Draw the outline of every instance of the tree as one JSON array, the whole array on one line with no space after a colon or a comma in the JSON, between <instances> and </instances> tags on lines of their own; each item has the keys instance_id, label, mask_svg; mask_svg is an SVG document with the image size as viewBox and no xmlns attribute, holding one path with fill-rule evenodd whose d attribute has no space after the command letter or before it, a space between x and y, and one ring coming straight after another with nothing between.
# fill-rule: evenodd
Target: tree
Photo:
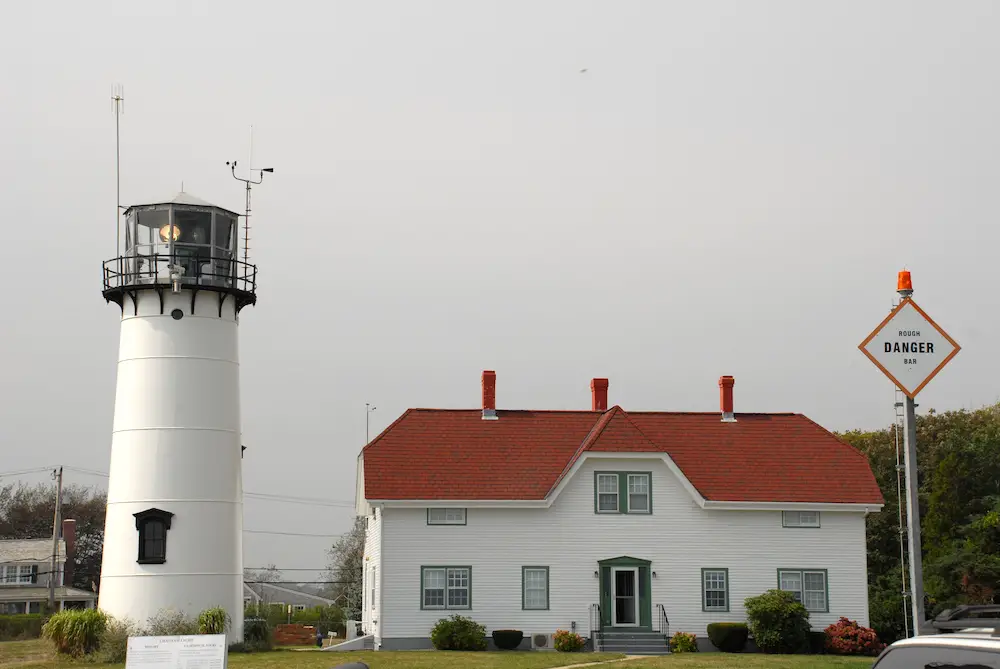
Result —
<instances>
[{"instance_id":1,"label":"tree","mask_svg":"<svg viewBox=\"0 0 1000 669\"><path fill-rule=\"evenodd\" d=\"M70 485L63 488L62 519L75 519L77 536L72 586L87 590L99 586L102 555L106 504L106 493L92 488ZM0 538L11 539L34 539L51 537L56 491L55 484L41 484L30 486L24 483L12 483L0 488Z\"/></svg>"},{"instance_id":2,"label":"tree","mask_svg":"<svg viewBox=\"0 0 1000 669\"><path fill-rule=\"evenodd\" d=\"M1000 555L995 547L1000 545L1000 403L973 411L933 412L917 417L918 498L920 503L926 615L930 617L958 604L995 603L1000 592ZM867 519L870 610L871 622L883 641L892 641L903 635L902 563L900 559L894 435L891 428L870 432L853 431L840 436L867 456L887 503L881 513L870 514Z\"/></svg>"},{"instance_id":3,"label":"tree","mask_svg":"<svg viewBox=\"0 0 1000 669\"><path fill-rule=\"evenodd\" d=\"M263 569L258 570L244 569L244 581L250 583L277 583L281 581L281 573L273 563L271 563Z\"/></svg>"},{"instance_id":4,"label":"tree","mask_svg":"<svg viewBox=\"0 0 1000 669\"><path fill-rule=\"evenodd\" d=\"M362 610L363 592L364 552L367 521L365 516L357 516L351 529L337 540L328 552L329 559L325 579L331 582L324 596L334 599L342 609L347 619L358 619Z\"/></svg>"}]
</instances>

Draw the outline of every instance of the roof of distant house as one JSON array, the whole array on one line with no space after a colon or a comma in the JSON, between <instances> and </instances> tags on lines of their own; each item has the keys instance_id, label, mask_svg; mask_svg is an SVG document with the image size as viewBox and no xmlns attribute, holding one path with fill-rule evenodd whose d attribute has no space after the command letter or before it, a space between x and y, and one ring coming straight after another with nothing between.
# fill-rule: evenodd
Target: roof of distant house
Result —
<instances>
[{"instance_id":1,"label":"roof of distant house","mask_svg":"<svg viewBox=\"0 0 1000 669\"><path fill-rule=\"evenodd\" d=\"M484 409L490 410L486 420L483 410L409 409L363 450L364 499L389 501L418 500L545 500L585 453L646 453L667 455L704 500L724 502L768 502L881 505L885 503L866 456L807 417L796 413L731 413L732 420L724 420L719 413L659 412L627 412L618 406L592 411L491 410L484 380Z\"/></svg>"}]
</instances>

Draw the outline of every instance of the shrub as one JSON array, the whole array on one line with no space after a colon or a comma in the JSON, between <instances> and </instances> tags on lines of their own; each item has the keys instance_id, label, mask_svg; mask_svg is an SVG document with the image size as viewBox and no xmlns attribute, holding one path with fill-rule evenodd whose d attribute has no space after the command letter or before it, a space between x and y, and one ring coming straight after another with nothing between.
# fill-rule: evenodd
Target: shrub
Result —
<instances>
[{"instance_id":1,"label":"shrub","mask_svg":"<svg viewBox=\"0 0 1000 669\"><path fill-rule=\"evenodd\" d=\"M486 650L487 646L485 627L471 619L458 615L454 615L450 618L439 620L432 630L431 639L435 649L442 650L479 651Z\"/></svg>"},{"instance_id":2,"label":"shrub","mask_svg":"<svg viewBox=\"0 0 1000 669\"><path fill-rule=\"evenodd\" d=\"M187 617L184 613L170 609L166 609L159 612L148 620L148 635L155 636L194 635L199 633L199 627L198 622Z\"/></svg>"},{"instance_id":3,"label":"shrub","mask_svg":"<svg viewBox=\"0 0 1000 669\"><path fill-rule=\"evenodd\" d=\"M748 639L749 629L745 623L722 622L709 624L707 628L707 635L716 648L724 652L731 653L737 653L742 652Z\"/></svg>"},{"instance_id":4,"label":"shrub","mask_svg":"<svg viewBox=\"0 0 1000 669\"><path fill-rule=\"evenodd\" d=\"M197 622L199 634L225 634L229 629L231 622L230 617L224 608L220 607L214 607L201 612L198 617Z\"/></svg>"},{"instance_id":5,"label":"shrub","mask_svg":"<svg viewBox=\"0 0 1000 669\"><path fill-rule=\"evenodd\" d=\"M577 633L558 629L554 635L554 646L557 651L564 652L577 652L583 650L587 642Z\"/></svg>"},{"instance_id":6,"label":"shrub","mask_svg":"<svg viewBox=\"0 0 1000 669\"><path fill-rule=\"evenodd\" d=\"M244 640L245 644L254 646L260 649L270 649L273 645L273 638L271 626L266 618L248 618L244 620Z\"/></svg>"},{"instance_id":7,"label":"shrub","mask_svg":"<svg viewBox=\"0 0 1000 669\"><path fill-rule=\"evenodd\" d=\"M801 603L797 602L791 592L772 589L760 595L747 598L744 604L748 619L749 630L761 651L767 653L797 653L806 651L809 646L809 613Z\"/></svg>"},{"instance_id":8,"label":"shrub","mask_svg":"<svg viewBox=\"0 0 1000 669\"><path fill-rule=\"evenodd\" d=\"M94 659L100 662L112 664L122 664L126 661L128 641L129 636L143 636L147 633L135 623L127 619L118 620L110 617L100 638L99 647Z\"/></svg>"},{"instance_id":9,"label":"shrub","mask_svg":"<svg viewBox=\"0 0 1000 669\"><path fill-rule=\"evenodd\" d=\"M36 639L40 637L44 618L39 614L13 614L11 615L0 615L0 641Z\"/></svg>"},{"instance_id":10,"label":"shrub","mask_svg":"<svg viewBox=\"0 0 1000 669\"><path fill-rule=\"evenodd\" d=\"M841 616L837 623L832 624L825 629L825 649L832 653L843 655L855 655L876 656L886 647L879 640L874 630L860 626L857 622Z\"/></svg>"},{"instance_id":11,"label":"shrub","mask_svg":"<svg viewBox=\"0 0 1000 669\"><path fill-rule=\"evenodd\" d=\"M493 630L492 637L495 644L500 650L514 650L518 648L524 637L523 631L518 630Z\"/></svg>"},{"instance_id":12,"label":"shrub","mask_svg":"<svg viewBox=\"0 0 1000 669\"><path fill-rule=\"evenodd\" d=\"M669 650L674 653L693 652L697 651L696 635L692 633L676 632L669 641Z\"/></svg>"},{"instance_id":13,"label":"shrub","mask_svg":"<svg viewBox=\"0 0 1000 669\"><path fill-rule=\"evenodd\" d=\"M108 615L97 609L86 610L65 610L55 614L45 624L42 629L43 636L53 641L57 652L77 657L91 653L97 649L108 622Z\"/></svg>"}]
</instances>

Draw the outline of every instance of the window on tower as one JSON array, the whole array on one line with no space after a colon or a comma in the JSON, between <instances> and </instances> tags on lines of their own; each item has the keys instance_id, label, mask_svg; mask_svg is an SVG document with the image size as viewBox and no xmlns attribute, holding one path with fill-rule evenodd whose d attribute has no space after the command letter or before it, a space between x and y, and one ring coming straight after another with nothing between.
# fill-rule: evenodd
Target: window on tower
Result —
<instances>
[{"instance_id":1,"label":"window on tower","mask_svg":"<svg viewBox=\"0 0 1000 669\"><path fill-rule=\"evenodd\" d=\"M136 521L136 527L138 531L138 557L137 562L141 564L163 564L166 560L166 550L167 532L171 526L172 513L160 509L153 508L134 514Z\"/></svg>"}]
</instances>

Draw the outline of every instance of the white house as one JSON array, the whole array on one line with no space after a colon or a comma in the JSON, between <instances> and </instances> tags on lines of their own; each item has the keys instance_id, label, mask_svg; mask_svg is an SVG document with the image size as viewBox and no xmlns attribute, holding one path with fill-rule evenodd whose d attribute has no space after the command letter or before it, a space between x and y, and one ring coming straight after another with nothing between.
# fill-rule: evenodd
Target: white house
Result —
<instances>
[{"instance_id":1,"label":"white house","mask_svg":"<svg viewBox=\"0 0 1000 669\"><path fill-rule=\"evenodd\" d=\"M98 595L93 592L71 587L76 545L76 520L68 519L62 522L61 536L57 540L56 572L52 571L53 538L0 540L0 614L40 613L48 600L50 579L54 580L53 594L57 608L93 608Z\"/></svg>"},{"instance_id":2,"label":"white house","mask_svg":"<svg viewBox=\"0 0 1000 669\"><path fill-rule=\"evenodd\" d=\"M494 372L484 372L482 410L409 409L363 450L358 459L358 513L367 517L364 580L363 629L380 649L426 648L435 621L458 613L494 629L520 629L528 636L525 647L548 643L557 630L574 630L604 650L662 650L664 635L690 631L704 640L708 623L745 620L743 600L773 588L791 591L806 605L814 629L822 629L843 615L868 626L865 514L880 511L884 500L865 456L805 416L792 413L755 414L733 413L733 377L720 378L721 411L708 413L627 412L617 406L608 408L606 379L593 379L591 411L496 410Z\"/></svg>"}]
</instances>

